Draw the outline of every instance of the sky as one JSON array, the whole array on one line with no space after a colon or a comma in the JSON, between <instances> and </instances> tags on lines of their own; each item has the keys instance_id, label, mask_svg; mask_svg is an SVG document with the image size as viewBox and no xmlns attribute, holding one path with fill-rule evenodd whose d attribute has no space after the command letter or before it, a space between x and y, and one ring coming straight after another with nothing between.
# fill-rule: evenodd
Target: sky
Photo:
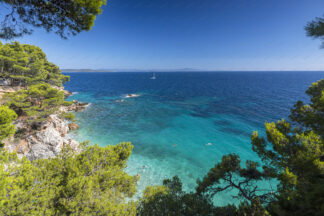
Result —
<instances>
[{"instance_id":1,"label":"sky","mask_svg":"<svg viewBox=\"0 0 324 216\"><path fill-rule=\"evenodd\" d=\"M324 0L135 0L108 0L107 5L103 7L103 13L98 16L91 31L81 33L66 40L53 33L48 33L41 29L36 29L32 35L16 39L22 43L34 44L42 48L49 60L64 69L77 69L81 68L98 69L127 70L179 70L184 69L220 71L309 70L324 70L324 49L320 49L321 41L307 37L304 28L307 22L324 14Z\"/></svg>"}]
</instances>

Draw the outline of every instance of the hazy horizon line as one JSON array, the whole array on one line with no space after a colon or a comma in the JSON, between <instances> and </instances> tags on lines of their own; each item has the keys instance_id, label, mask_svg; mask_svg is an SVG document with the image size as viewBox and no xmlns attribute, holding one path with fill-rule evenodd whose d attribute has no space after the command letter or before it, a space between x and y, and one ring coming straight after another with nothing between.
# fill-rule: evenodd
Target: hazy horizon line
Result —
<instances>
[{"instance_id":1,"label":"hazy horizon line","mask_svg":"<svg viewBox=\"0 0 324 216\"><path fill-rule=\"evenodd\" d=\"M110 73L119 72L324 72L324 69L315 70L311 69L307 70L285 70L287 69L281 70L277 69L269 70L264 69L256 70L244 70L246 69L238 70L218 70L188 69L61 69L62 72L112 72Z\"/></svg>"}]
</instances>

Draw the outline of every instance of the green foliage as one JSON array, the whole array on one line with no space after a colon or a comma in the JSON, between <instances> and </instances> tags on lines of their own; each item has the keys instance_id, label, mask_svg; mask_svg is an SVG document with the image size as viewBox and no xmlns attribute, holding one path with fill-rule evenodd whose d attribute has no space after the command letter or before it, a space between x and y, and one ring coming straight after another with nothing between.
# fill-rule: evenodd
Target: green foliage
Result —
<instances>
[{"instance_id":1,"label":"green foliage","mask_svg":"<svg viewBox=\"0 0 324 216\"><path fill-rule=\"evenodd\" d=\"M320 17L316 17L315 20L312 21L307 24L305 28L306 31L308 36L315 38L317 38L324 39L324 18Z\"/></svg>"},{"instance_id":2,"label":"green foliage","mask_svg":"<svg viewBox=\"0 0 324 216\"><path fill-rule=\"evenodd\" d=\"M266 129L267 139L261 137L255 132L252 137L253 150L257 153L264 163L266 168L272 171L272 175L280 181L279 188L279 195L276 200L269 205L271 212L275 215L324 215L324 191L322 187L324 183L324 149L323 134L324 123L321 114L324 109L323 97L324 85L324 79L312 84L306 93L311 97L311 103L306 105L299 100L291 111L291 117L294 127L286 121L282 120L275 123L266 123Z\"/></svg>"},{"instance_id":3,"label":"green foliage","mask_svg":"<svg viewBox=\"0 0 324 216\"><path fill-rule=\"evenodd\" d=\"M269 174L266 169L261 171L260 171L258 163L251 161L246 161L245 167L241 167L241 162L239 156L234 154L224 155L221 162L215 165L202 180L198 180L196 190L198 194L202 194L209 197L214 197L217 193L229 191L236 191L238 194L232 197L242 200L244 200L237 211L239 215L268 215L262 204L273 200L275 192L264 186L262 187L259 183L270 178Z\"/></svg>"},{"instance_id":4,"label":"green foliage","mask_svg":"<svg viewBox=\"0 0 324 216\"><path fill-rule=\"evenodd\" d=\"M24 135L28 132L27 128L20 128L17 130L16 131L14 135L15 140L16 139L20 139L23 138Z\"/></svg>"},{"instance_id":5,"label":"green foliage","mask_svg":"<svg viewBox=\"0 0 324 216\"><path fill-rule=\"evenodd\" d=\"M73 121L77 121L75 119L75 114L70 112L66 112L68 113L63 113L62 112L61 117L67 120Z\"/></svg>"},{"instance_id":6,"label":"green foliage","mask_svg":"<svg viewBox=\"0 0 324 216\"><path fill-rule=\"evenodd\" d=\"M64 106L69 106L73 105L73 102L71 101L65 101L61 104Z\"/></svg>"},{"instance_id":7,"label":"green foliage","mask_svg":"<svg viewBox=\"0 0 324 216\"><path fill-rule=\"evenodd\" d=\"M67 147L61 153L57 158L30 161L25 158L19 160L16 155L2 150L0 154L0 215L115 215L135 215L136 208L134 202L126 202L125 198L134 196L136 189L136 178L125 173L123 170L130 155L133 147L130 143L122 143L115 146L100 147L97 145L85 147L84 151L79 154L77 154Z\"/></svg>"},{"instance_id":8,"label":"green foliage","mask_svg":"<svg viewBox=\"0 0 324 216\"><path fill-rule=\"evenodd\" d=\"M298 123L302 130L308 132L312 130L322 137L324 137L324 116L321 114L324 110L324 80L320 80L320 81L313 83L310 87L306 92L307 95L311 97L311 103L305 105L302 101L298 101L295 105L291 112L290 118Z\"/></svg>"},{"instance_id":9,"label":"green foliage","mask_svg":"<svg viewBox=\"0 0 324 216\"><path fill-rule=\"evenodd\" d=\"M16 80L18 80L20 84L25 85L25 84L29 85L44 82L57 86L62 86L62 84L69 80L69 77L62 74L59 68L55 65L47 61L46 55L44 53L39 47L31 45L25 44L21 44L17 42L9 43L2 45L0 42L0 77L10 78Z\"/></svg>"},{"instance_id":10,"label":"green foliage","mask_svg":"<svg viewBox=\"0 0 324 216\"><path fill-rule=\"evenodd\" d=\"M51 114L58 110L58 108L64 101L64 92L51 87L49 84L37 84L31 86L26 90L20 90L12 93L8 93L4 96L5 104L16 112L20 116L26 116L31 117L34 119L42 120Z\"/></svg>"},{"instance_id":11,"label":"green foliage","mask_svg":"<svg viewBox=\"0 0 324 216\"><path fill-rule=\"evenodd\" d=\"M29 27L42 27L48 32L52 31L64 38L71 35L75 35L81 31L90 30L94 23L96 16L102 12L101 7L106 4L106 0L66 0L62 1L52 0L35 0L31 1L19 0L11 1L13 0L2 0L0 1L7 10L4 10L7 14L1 24L0 34L0 38L7 39L12 39L27 34L31 34L33 30Z\"/></svg>"},{"instance_id":12,"label":"green foliage","mask_svg":"<svg viewBox=\"0 0 324 216\"><path fill-rule=\"evenodd\" d=\"M143 197L139 202L137 209L138 210L137 215L145 216L158 215L166 215L175 216L184 215L188 216L193 215L216 215L217 209L212 204L210 200L197 194L193 193L185 193L182 189L182 184L179 178L176 176L170 180L168 179L163 181L163 186L153 186L147 187L144 193Z\"/></svg>"},{"instance_id":13,"label":"green foliage","mask_svg":"<svg viewBox=\"0 0 324 216\"><path fill-rule=\"evenodd\" d=\"M225 191L236 189L238 193L236 197L239 198L243 198L253 203L256 200L261 200L261 202L265 202L270 200L274 192L270 190L269 191L264 188L259 188L261 187L256 184L260 181L269 179L268 173L265 171L260 171L258 163L251 161L246 161L245 167L241 167L241 162L239 156L234 154L224 155L221 162L215 165L215 167L211 169L202 181L197 181L198 185L196 189L198 193L203 193L207 195L212 196L220 192Z\"/></svg>"},{"instance_id":14,"label":"green foliage","mask_svg":"<svg viewBox=\"0 0 324 216\"><path fill-rule=\"evenodd\" d=\"M15 133L15 128L13 124L12 126L12 122L17 118L17 114L6 106L0 106L0 141L6 138Z\"/></svg>"}]
</instances>

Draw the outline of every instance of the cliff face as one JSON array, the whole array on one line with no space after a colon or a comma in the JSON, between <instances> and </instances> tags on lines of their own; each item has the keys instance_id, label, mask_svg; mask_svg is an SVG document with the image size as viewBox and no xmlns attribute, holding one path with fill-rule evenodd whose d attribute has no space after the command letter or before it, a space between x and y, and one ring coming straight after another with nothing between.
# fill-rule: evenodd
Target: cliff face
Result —
<instances>
[{"instance_id":1,"label":"cliff face","mask_svg":"<svg viewBox=\"0 0 324 216\"><path fill-rule=\"evenodd\" d=\"M13 139L5 141L5 148L10 151L16 151L19 157L25 156L29 159L32 160L44 158L48 158L57 156L64 146L68 145L76 151L80 151L78 142L72 139L67 138L66 135L69 131L68 125L66 121L61 119L57 114L54 114L49 116L47 120L41 124L40 129L34 132L36 133L27 135L26 138L18 140ZM20 127L18 123L16 127Z\"/></svg>"},{"instance_id":2,"label":"cliff face","mask_svg":"<svg viewBox=\"0 0 324 216\"><path fill-rule=\"evenodd\" d=\"M74 140L65 137L69 131L69 127L67 126L66 122L61 119L56 115L51 115L48 120L44 125L42 130L36 132L35 135L29 135L26 139L29 148L25 155L31 160L42 158L48 158L57 156L62 149L65 145L69 145L73 149L76 151L79 151L79 143Z\"/></svg>"}]
</instances>

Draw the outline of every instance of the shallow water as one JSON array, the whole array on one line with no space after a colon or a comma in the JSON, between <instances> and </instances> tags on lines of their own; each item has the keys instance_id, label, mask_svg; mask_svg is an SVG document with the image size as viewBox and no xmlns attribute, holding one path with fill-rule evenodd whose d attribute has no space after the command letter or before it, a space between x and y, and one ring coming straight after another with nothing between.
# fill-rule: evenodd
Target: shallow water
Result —
<instances>
[{"instance_id":1,"label":"shallow water","mask_svg":"<svg viewBox=\"0 0 324 216\"><path fill-rule=\"evenodd\" d=\"M210 168L221 159L222 155L229 153L238 153L243 161L247 159L258 160L256 154L251 150L250 135L255 130L259 130L263 135L263 126L265 121L275 121L288 116L290 109L297 100L307 101L305 91L311 83L321 79L324 73L316 72L223 72L167 73L156 73L157 80L150 79L153 73L66 73L71 76L71 81L65 85L65 89L77 93L69 97L69 100L75 99L91 103L87 110L76 115L81 129L71 134L79 140L89 140L100 145L115 144L125 141L131 141L134 146L133 154L129 160L126 171L133 175L137 174L141 176L138 187L139 193L148 185L162 184L162 180L177 175L181 178L185 191L194 190L197 178L202 178ZM222 205L232 201L230 193L226 193L216 197L216 203ZM126 98L126 94L139 94L139 97Z\"/></svg>"}]
</instances>

